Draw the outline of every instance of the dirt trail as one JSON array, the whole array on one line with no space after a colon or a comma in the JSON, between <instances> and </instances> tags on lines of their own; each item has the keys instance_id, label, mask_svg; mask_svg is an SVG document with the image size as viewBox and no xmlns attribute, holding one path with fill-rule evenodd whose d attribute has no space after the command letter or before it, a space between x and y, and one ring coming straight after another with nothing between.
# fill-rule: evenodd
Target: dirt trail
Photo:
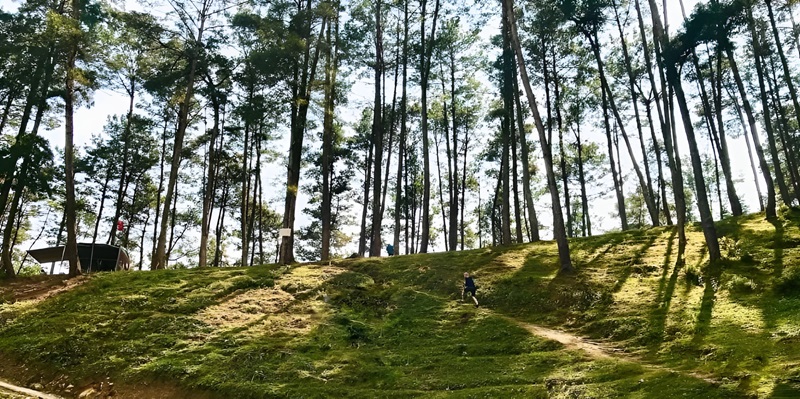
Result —
<instances>
[{"instance_id":1,"label":"dirt trail","mask_svg":"<svg viewBox=\"0 0 800 399\"><path fill-rule=\"evenodd\" d=\"M58 294L72 289L86 282L90 278L89 274L71 278L65 275L56 275L54 276L39 276L15 279L4 283L0 288L0 299L5 299L5 301L15 302L26 301L39 302Z\"/></svg>"},{"instance_id":2,"label":"dirt trail","mask_svg":"<svg viewBox=\"0 0 800 399\"><path fill-rule=\"evenodd\" d=\"M0 380L0 397L21 398L55 399L63 399L59 396L53 395L22 387ZM9 396L2 396L7 395Z\"/></svg>"},{"instance_id":3,"label":"dirt trail","mask_svg":"<svg viewBox=\"0 0 800 399\"><path fill-rule=\"evenodd\" d=\"M556 341L564 345L567 349L580 350L584 351L594 358L606 358L623 357L618 349L607 346L600 343L590 341L578 336L567 333L563 331L557 330L522 322L511 318L506 317L506 319L522 327L531 333L537 336Z\"/></svg>"},{"instance_id":4,"label":"dirt trail","mask_svg":"<svg viewBox=\"0 0 800 399\"><path fill-rule=\"evenodd\" d=\"M655 371L661 371L678 374L686 375L703 380L711 384L717 385L722 383L712 376L693 371L683 371L660 365L649 363L642 359L634 355L625 352L621 349L605 344L588 340L587 339L564 331L552 329L528 323L506 316L501 316L499 316L523 328L533 334L540 337L556 341L564 345L567 349L584 351L593 358L600 359L615 359L638 364L647 369Z\"/></svg>"}]
</instances>

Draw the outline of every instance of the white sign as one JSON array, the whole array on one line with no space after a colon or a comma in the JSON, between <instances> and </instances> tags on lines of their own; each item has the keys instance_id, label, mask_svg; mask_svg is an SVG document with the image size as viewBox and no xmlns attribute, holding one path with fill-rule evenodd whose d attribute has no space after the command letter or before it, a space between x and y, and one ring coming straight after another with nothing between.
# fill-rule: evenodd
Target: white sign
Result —
<instances>
[{"instance_id":1,"label":"white sign","mask_svg":"<svg viewBox=\"0 0 800 399\"><path fill-rule=\"evenodd\" d=\"M292 233L291 228L282 228L280 229L279 230L279 237L286 237L291 236Z\"/></svg>"}]
</instances>

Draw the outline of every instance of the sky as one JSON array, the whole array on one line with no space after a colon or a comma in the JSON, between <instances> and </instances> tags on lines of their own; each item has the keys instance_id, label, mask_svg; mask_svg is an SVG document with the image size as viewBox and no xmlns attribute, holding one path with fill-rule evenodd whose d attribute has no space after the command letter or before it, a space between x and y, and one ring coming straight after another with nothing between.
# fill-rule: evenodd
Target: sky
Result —
<instances>
[{"instance_id":1,"label":"sky","mask_svg":"<svg viewBox=\"0 0 800 399\"><path fill-rule=\"evenodd\" d=\"M77 146L87 146L93 134L100 134L109 115L122 114L127 110L127 99L124 94L107 89L102 89L94 92L91 103L77 109L75 117L75 142ZM740 138L730 142L734 174L741 177L741 182L736 185L740 195L751 210L757 209L757 200L752 175L749 168L744 140ZM355 123L361 108L371 103L373 90L370 77L365 77L355 83L349 97L349 106L341 111L340 118L346 122ZM593 204L593 224L598 231L618 228L618 218L611 215L615 212L616 202L611 194ZM271 187L275 192L265 192L265 197L275 199L274 209L281 210L285 183L285 168L279 167L268 173L265 187ZM671 31L678 29L683 19L679 2L675 0L666 0ZM63 126L41 133L55 147L63 147L64 134ZM542 223L549 226L550 221L549 208L549 196L543 195L536 205ZM486 39L497 32L497 19L491 20L482 36ZM19 3L15 0L0 0L0 8L6 11L16 9ZM279 151L289 151L288 133L284 138L274 143L275 149ZM307 203L308 193L304 192L302 181L297 209L302 210ZM699 0L684 0L686 13L690 13ZM482 198L489 198L492 184L486 182ZM634 175L630 173L626 184L631 187L636 184ZM300 224L307 223L307 217L299 211L297 217ZM136 2L127 1L128 9L142 9ZM630 165L627 155L623 155L623 169ZM689 154L684 142L681 154ZM444 250L439 241L433 249ZM550 237L551 233L544 232L544 237ZM601 148L605 148L605 143L600 141ZM438 225L440 221L435 218L434 223ZM537 140L532 135L528 140ZM390 239L390 233L386 233L386 238ZM638 143L634 141L633 146L638 147Z\"/></svg>"}]
</instances>

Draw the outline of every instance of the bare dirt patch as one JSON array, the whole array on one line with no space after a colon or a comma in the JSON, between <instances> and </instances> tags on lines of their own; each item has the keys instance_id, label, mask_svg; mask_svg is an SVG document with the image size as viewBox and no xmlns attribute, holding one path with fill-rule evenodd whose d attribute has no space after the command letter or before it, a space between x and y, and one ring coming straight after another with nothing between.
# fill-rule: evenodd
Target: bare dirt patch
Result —
<instances>
[{"instance_id":1,"label":"bare dirt patch","mask_svg":"<svg viewBox=\"0 0 800 399\"><path fill-rule=\"evenodd\" d=\"M10 302L29 301L38 302L81 285L88 280L91 276L84 275L73 278L63 275L22 277L4 281L0 285L0 303L5 302Z\"/></svg>"},{"instance_id":2,"label":"bare dirt patch","mask_svg":"<svg viewBox=\"0 0 800 399\"><path fill-rule=\"evenodd\" d=\"M202 321L216 330L221 329L231 329L247 325L261 318L266 314L274 314L282 311L294 300L294 296L277 287L271 287L247 291L231 298L224 302L207 308L200 312L197 317Z\"/></svg>"},{"instance_id":3,"label":"bare dirt patch","mask_svg":"<svg viewBox=\"0 0 800 399\"><path fill-rule=\"evenodd\" d=\"M243 329L238 335L239 337L263 335L265 333L272 335L278 334L297 335L310 331L320 320L324 303L316 298L297 298L303 294L311 293L331 278L348 270L333 266L318 266L310 265L296 267L277 279L274 287L257 289L236 293L223 302L205 309L195 316L202 322L211 327L212 331L206 339L234 329Z\"/></svg>"},{"instance_id":4,"label":"bare dirt patch","mask_svg":"<svg viewBox=\"0 0 800 399\"><path fill-rule=\"evenodd\" d=\"M647 369L685 375L700 379L712 384L719 385L720 381L711 376L693 371L683 371L656 364L649 363L634 355L627 353L623 350L603 343L592 341L582 337L564 331L552 329L520 321L510 317L502 316L507 320L520 326L534 335L561 343L566 349L583 351L593 358L598 359L615 359L638 364Z\"/></svg>"}]
</instances>

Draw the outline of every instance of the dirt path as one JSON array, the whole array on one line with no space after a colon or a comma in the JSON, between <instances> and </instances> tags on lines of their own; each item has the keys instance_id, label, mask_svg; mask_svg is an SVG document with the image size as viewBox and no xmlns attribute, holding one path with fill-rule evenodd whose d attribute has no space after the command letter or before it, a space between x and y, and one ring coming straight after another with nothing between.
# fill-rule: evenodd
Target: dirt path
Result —
<instances>
[{"instance_id":1,"label":"dirt path","mask_svg":"<svg viewBox=\"0 0 800 399\"><path fill-rule=\"evenodd\" d=\"M39 302L58 294L72 289L86 282L91 277L88 275L84 275L73 278L63 275L57 275L51 276L37 276L25 278L14 279L3 284L0 288L0 303L4 300L8 302L13 302L28 301Z\"/></svg>"},{"instance_id":2,"label":"dirt path","mask_svg":"<svg viewBox=\"0 0 800 399\"><path fill-rule=\"evenodd\" d=\"M570 334L566 332L522 322L509 317L503 317L516 324L535 335L561 343L568 349L584 351L594 358L606 358L623 357L620 350L600 343L589 341L584 338ZM627 359L629 357L623 356Z\"/></svg>"},{"instance_id":3,"label":"dirt path","mask_svg":"<svg viewBox=\"0 0 800 399\"><path fill-rule=\"evenodd\" d=\"M647 369L655 371L662 371L666 372L686 375L703 380L711 384L717 385L722 383L712 376L693 371L683 371L660 365L649 363L642 359L634 355L626 353L621 349L605 344L588 340L587 339L564 331L552 329L528 323L506 316L499 316L523 328L534 335L561 343L565 348L573 350L580 350L585 352L592 357L598 359L615 359L638 364Z\"/></svg>"},{"instance_id":4,"label":"dirt path","mask_svg":"<svg viewBox=\"0 0 800 399\"><path fill-rule=\"evenodd\" d=\"M63 399L59 396L45 393L34 390L28 388L20 387L2 380L0 380L0 398L8 397L9 398L27 398L50 399Z\"/></svg>"}]
</instances>

